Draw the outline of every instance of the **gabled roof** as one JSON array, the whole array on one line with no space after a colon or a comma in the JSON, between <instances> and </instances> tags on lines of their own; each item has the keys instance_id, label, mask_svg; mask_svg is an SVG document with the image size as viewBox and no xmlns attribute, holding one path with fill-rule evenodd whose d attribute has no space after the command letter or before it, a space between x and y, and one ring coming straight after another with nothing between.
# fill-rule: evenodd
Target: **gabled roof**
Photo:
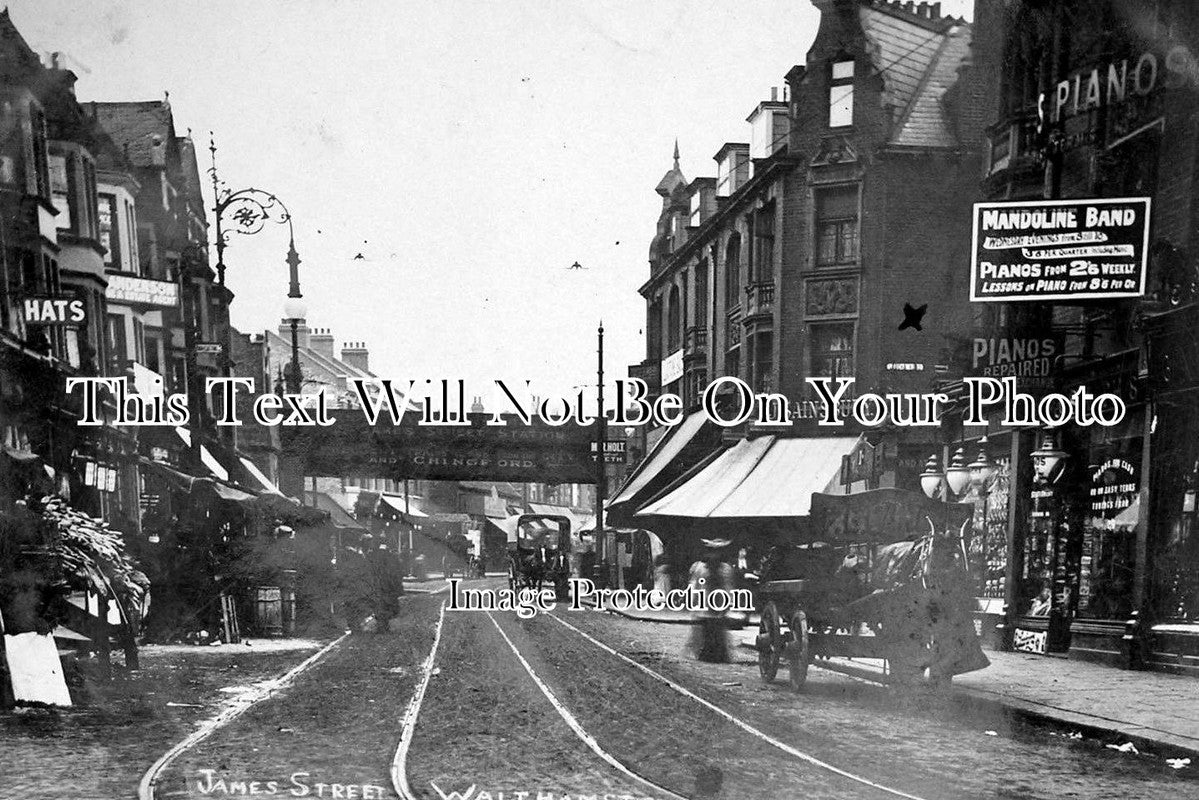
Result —
<instances>
[{"instance_id":1,"label":"gabled roof","mask_svg":"<svg viewBox=\"0 0 1199 800\"><path fill-rule=\"evenodd\" d=\"M931 18L909 11L894 3L879 2L861 5L860 16L861 26L871 46L871 57L876 71L883 77L885 101L898 111L898 123L889 144L908 147L953 147L959 145L941 98L957 79L957 70L970 51L971 25L953 17Z\"/></svg>"},{"instance_id":2,"label":"gabled roof","mask_svg":"<svg viewBox=\"0 0 1199 800\"><path fill-rule=\"evenodd\" d=\"M43 67L39 58L13 24L7 8L0 12L0 75L9 78L26 77L37 74Z\"/></svg>"},{"instance_id":3,"label":"gabled roof","mask_svg":"<svg viewBox=\"0 0 1199 800\"><path fill-rule=\"evenodd\" d=\"M169 103L165 100L122 102L95 102L91 103L100 124L116 143L124 149L130 162L138 167L163 166L165 162L157 162L154 155L156 149L164 148L175 139L173 120Z\"/></svg>"}]
</instances>

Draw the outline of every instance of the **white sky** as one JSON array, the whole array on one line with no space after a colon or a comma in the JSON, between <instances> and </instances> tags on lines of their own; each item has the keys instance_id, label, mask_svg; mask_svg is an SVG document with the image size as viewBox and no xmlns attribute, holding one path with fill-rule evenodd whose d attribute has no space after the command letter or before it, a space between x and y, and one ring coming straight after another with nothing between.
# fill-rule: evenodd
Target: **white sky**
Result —
<instances>
[{"instance_id":1,"label":"white sky","mask_svg":"<svg viewBox=\"0 0 1199 800\"><path fill-rule=\"evenodd\" d=\"M745 117L794 64L803 63L819 17L807 0L690 1L408 0L77 2L73 0L9 0L11 18L36 51L60 51L77 75L80 100L154 100L168 89L179 134L191 129L207 169L208 130L216 131L221 178L234 189L257 185L277 193L293 213L310 326L331 327L338 341L366 340L376 374L399 379L461 377L483 394L492 378L531 379L539 395L595 381L595 325L604 319L608 380L644 357L644 303L635 289L648 278L647 251L661 203L652 190L668 166L677 135L687 178L715 174L711 157L725 141L749 141ZM235 325L248 332L278 325L287 288L284 226L250 237L234 236L226 253ZM971 0L943 4L961 14ZM587 270L565 270L575 260Z\"/></svg>"}]
</instances>

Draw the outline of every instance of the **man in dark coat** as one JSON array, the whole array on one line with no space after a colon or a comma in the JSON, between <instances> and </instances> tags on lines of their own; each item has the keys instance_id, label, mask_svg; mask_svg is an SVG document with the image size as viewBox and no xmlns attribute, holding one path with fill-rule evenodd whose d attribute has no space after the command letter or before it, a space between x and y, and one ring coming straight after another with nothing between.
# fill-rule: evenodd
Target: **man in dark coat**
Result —
<instances>
[{"instance_id":1,"label":"man in dark coat","mask_svg":"<svg viewBox=\"0 0 1199 800\"><path fill-rule=\"evenodd\" d=\"M399 614L399 597L404 594L403 579L403 569L396 555L391 551L387 542L383 540L367 556L371 571L373 595L372 605L377 626L377 632L387 631L389 621Z\"/></svg>"}]
</instances>

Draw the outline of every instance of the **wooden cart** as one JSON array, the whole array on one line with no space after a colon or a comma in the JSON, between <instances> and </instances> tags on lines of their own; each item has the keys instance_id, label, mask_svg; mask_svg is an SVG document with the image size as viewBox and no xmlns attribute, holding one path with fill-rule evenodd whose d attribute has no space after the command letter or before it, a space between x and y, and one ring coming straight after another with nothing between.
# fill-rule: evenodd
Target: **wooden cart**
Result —
<instances>
[{"instance_id":1,"label":"wooden cart","mask_svg":"<svg viewBox=\"0 0 1199 800\"><path fill-rule=\"evenodd\" d=\"M973 515L971 505L931 501L921 494L897 489L879 489L851 495L813 494L808 535L788 548L774 551L758 590L759 632L756 638L760 674L766 682L773 681L783 659L788 663L791 689L799 692L805 684L809 665L818 658L824 667L839 668L826 660L832 657L885 659L885 676L889 682L906 683L920 679L927 668L937 680L986 665L969 615L974 599L966 575L962 536Z\"/></svg>"}]
</instances>

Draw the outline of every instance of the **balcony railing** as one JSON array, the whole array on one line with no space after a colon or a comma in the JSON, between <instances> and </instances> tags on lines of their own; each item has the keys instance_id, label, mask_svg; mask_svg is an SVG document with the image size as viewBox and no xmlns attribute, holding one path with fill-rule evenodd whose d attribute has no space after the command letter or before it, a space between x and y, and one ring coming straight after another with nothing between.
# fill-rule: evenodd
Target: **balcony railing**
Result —
<instances>
[{"instance_id":1,"label":"balcony railing","mask_svg":"<svg viewBox=\"0 0 1199 800\"><path fill-rule=\"evenodd\" d=\"M747 300L746 317L763 314L769 314L773 312L775 293L775 285L774 281L750 283L746 288Z\"/></svg>"},{"instance_id":2,"label":"balcony railing","mask_svg":"<svg viewBox=\"0 0 1199 800\"><path fill-rule=\"evenodd\" d=\"M685 347L685 355L699 355L707 352L708 341L708 331L706 327L700 326L691 326L686 330Z\"/></svg>"}]
</instances>

